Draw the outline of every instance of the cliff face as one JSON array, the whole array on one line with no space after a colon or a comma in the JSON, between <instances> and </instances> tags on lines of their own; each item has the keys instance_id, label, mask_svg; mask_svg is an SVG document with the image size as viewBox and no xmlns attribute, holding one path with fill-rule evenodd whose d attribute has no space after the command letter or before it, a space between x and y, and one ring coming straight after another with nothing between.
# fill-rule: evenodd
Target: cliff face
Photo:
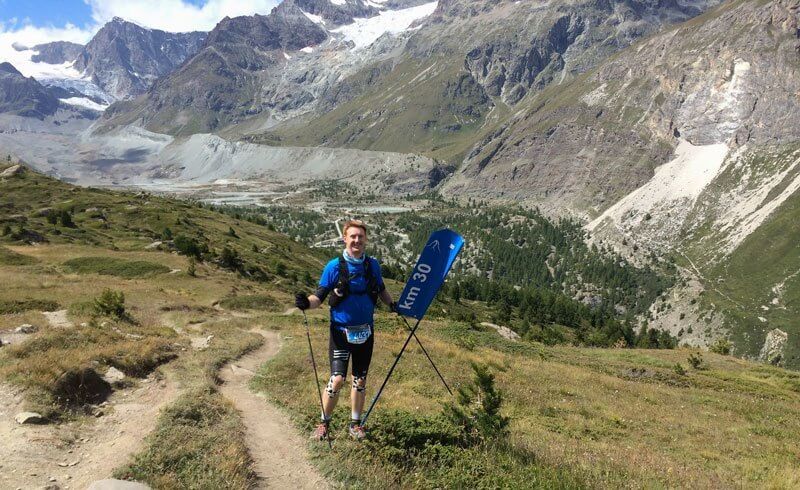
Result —
<instances>
[{"instance_id":1,"label":"cliff face","mask_svg":"<svg viewBox=\"0 0 800 490\"><path fill-rule=\"evenodd\" d=\"M37 45L32 48L38 52L38 54L33 55L31 59L34 62L42 62L52 64L61 64L75 61L85 46L76 43L61 41L57 41L49 43Z\"/></svg>"},{"instance_id":2,"label":"cliff face","mask_svg":"<svg viewBox=\"0 0 800 490\"><path fill-rule=\"evenodd\" d=\"M0 113L8 113L26 117L32 117L40 120L47 116L54 114L59 109L59 101L44 87L32 78L26 78L14 67L10 63L4 62L0 64Z\"/></svg>"},{"instance_id":3,"label":"cliff face","mask_svg":"<svg viewBox=\"0 0 800 490\"><path fill-rule=\"evenodd\" d=\"M719 143L733 149L746 145L781 145L798 139L800 111L796 98L799 89L798 65L797 2L734 2L648 39L616 55L586 75L525 100L524 109L474 147L466 159L459 175L448 184L447 191L525 200L553 210L572 210L594 216L650 179L655 166L669 161L681 139L699 147Z\"/></svg>"},{"instance_id":4,"label":"cliff face","mask_svg":"<svg viewBox=\"0 0 800 490\"><path fill-rule=\"evenodd\" d=\"M119 18L115 18L101 29L75 58L75 68L91 78L96 85L117 99L125 99L142 94L151 86L154 80L171 72L185 60L197 52L205 39L206 33L199 32L185 33L171 33L154 29L147 29Z\"/></svg>"}]
</instances>

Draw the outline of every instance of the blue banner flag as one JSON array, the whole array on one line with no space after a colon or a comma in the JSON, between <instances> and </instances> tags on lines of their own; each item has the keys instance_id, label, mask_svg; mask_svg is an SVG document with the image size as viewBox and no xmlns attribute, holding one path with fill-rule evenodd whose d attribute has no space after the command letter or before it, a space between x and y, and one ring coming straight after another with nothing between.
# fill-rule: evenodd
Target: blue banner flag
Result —
<instances>
[{"instance_id":1,"label":"blue banner flag","mask_svg":"<svg viewBox=\"0 0 800 490\"><path fill-rule=\"evenodd\" d=\"M402 293L398 302L398 311L401 315L421 320L444 281L454 261L464 244L464 239L458 234L446 228L432 233L421 254Z\"/></svg>"}]
</instances>

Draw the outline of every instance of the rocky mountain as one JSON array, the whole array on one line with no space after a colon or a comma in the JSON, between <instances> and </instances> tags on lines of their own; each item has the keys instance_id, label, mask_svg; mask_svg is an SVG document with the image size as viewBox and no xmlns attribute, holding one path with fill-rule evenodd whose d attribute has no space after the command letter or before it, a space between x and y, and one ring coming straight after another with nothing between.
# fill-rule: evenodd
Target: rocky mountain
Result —
<instances>
[{"instance_id":1,"label":"rocky mountain","mask_svg":"<svg viewBox=\"0 0 800 490\"><path fill-rule=\"evenodd\" d=\"M497 126L468 153L461 167L442 189L446 194L531 203L557 214L576 213L593 219L587 227L596 242L612 243L636 259L652 253L678 261L689 279L653 308L649 321L674 332L694 324L694 341L703 346L722 336L734 340L736 354L757 357L775 328L787 334L783 361L800 366L800 332L797 328L800 264L800 230L796 225L800 183L800 84L799 1L768 2L748 1L729 2L705 14L631 46L584 75L523 100L509 121Z\"/></svg>"},{"instance_id":2,"label":"rocky mountain","mask_svg":"<svg viewBox=\"0 0 800 490\"><path fill-rule=\"evenodd\" d=\"M356 39L361 40L380 24L384 31L392 28L387 25L402 22L410 24L409 16L420 16L418 0L392 2L391 6L399 10L388 10L382 5L357 0L352 2L330 2L322 0L286 0L273 9L270 14L223 19L209 34L203 49L177 71L158 81L148 93L138 100L115 105L106 115L105 129L133 124L155 131L173 134L190 134L214 131L247 121L259 127L308 111L312 103L328 88L343 76L364 65L368 61L351 53ZM366 29L365 19L378 20ZM400 15L383 15L398 11Z\"/></svg>"},{"instance_id":3,"label":"rocky mountain","mask_svg":"<svg viewBox=\"0 0 800 490\"><path fill-rule=\"evenodd\" d=\"M84 46L76 43L61 41L54 42L36 45L32 49L37 52L30 59L36 63L61 64L75 61L84 48Z\"/></svg>"},{"instance_id":4,"label":"rocky mountain","mask_svg":"<svg viewBox=\"0 0 800 490\"><path fill-rule=\"evenodd\" d=\"M298 121L273 128L267 133L253 135L252 140L273 144L341 146L397 151L415 151L458 165L476 141L524 105L523 100L554 83L562 84L640 38L674 22L690 19L714 2L604 2L576 0L556 3L508 2L481 2L465 0L440 1L434 12L413 31L383 50L384 55L328 88L320 95L316 110Z\"/></svg>"},{"instance_id":5,"label":"rocky mountain","mask_svg":"<svg viewBox=\"0 0 800 490\"><path fill-rule=\"evenodd\" d=\"M47 116L55 114L60 105L58 99L34 79L25 77L13 66L9 63L3 61L0 65L0 113L8 113L26 117L41 119Z\"/></svg>"},{"instance_id":6,"label":"rocky mountain","mask_svg":"<svg viewBox=\"0 0 800 490\"><path fill-rule=\"evenodd\" d=\"M84 77L89 76L95 84L117 99L124 99L141 94L150 87L154 80L171 72L186 59L198 51L205 40L206 34L201 32L179 33L171 33L155 29L147 29L119 18L115 18L97 32L93 38L76 57L74 66Z\"/></svg>"},{"instance_id":7,"label":"rocky mountain","mask_svg":"<svg viewBox=\"0 0 800 490\"><path fill-rule=\"evenodd\" d=\"M759 8L753 2L732 2L703 16L670 29L623 52L584 77L549 89L525 102L526 107L472 148L457 177L448 184L449 192L474 192L499 198L527 200L552 209L566 208L594 215L652 178L655 167L670 160L682 139L697 147L723 143L733 148L747 144L785 143L798 137L794 124L785 123L796 120L798 107L794 99L797 64L793 46L797 39L789 21L786 25L773 21L773 9L797 17L782 1Z\"/></svg>"}]
</instances>

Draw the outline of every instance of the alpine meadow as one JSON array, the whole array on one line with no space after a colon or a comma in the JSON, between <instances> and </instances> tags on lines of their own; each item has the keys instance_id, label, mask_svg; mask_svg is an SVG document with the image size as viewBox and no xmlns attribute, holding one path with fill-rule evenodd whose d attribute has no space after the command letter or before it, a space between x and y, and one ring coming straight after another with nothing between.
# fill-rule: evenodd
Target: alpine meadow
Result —
<instances>
[{"instance_id":1,"label":"alpine meadow","mask_svg":"<svg viewBox=\"0 0 800 490\"><path fill-rule=\"evenodd\" d=\"M67 2L57 5L0 3L0 439L0 488L94 489L415 488L800 488L800 438L800 0L555 0L273 0L269 2Z\"/></svg>"}]
</instances>

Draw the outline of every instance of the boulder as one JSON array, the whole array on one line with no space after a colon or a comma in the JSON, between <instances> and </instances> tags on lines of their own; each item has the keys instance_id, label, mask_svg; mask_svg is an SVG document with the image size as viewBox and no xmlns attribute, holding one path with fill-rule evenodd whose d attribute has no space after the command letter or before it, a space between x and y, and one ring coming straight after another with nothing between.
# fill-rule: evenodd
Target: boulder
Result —
<instances>
[{"instance_id":1,"label":"boulder","mask_svg":"<svg viewBox=\"0 0 800 490\"><path fill-rule=\"evenodd\" d=\"M777 366L782 366L785 358L785 349L788 339L788 333L776 328L768 332L763 346L759 355L759 360Z\"/></svg>"},{"instance_id":2,"label":"boulder","mask_svg":"<svg viewBox=\"0 0 800 490\"><path fill-rule=\"evenodd\" d=\"M19 326L14 330L15 333L26 334L31 334L37 332L39 328L30 324L23 324Z\"/></svg>"},{"instance_id":3,"label":"boulder","mask_svg":"<svg viewBox=\"0 0 800 490\"><path fill-rule=\"evenodd\" d=\"M106 479L93 482L87 488L87 490L150 490L150 487L142 483L130 481L113 479Z\"/></svg>"},{"instance_id":4,"label":"boulder","mask_svg":"<svg viewBox=\"0 0 800 490\"><path fill-rule=\"evenodd\" d=\"M123 381L125 378L125 374L119 370L114 367L110 367L106 373L103 378L107 383L112 384Z\"/></svg>"},{"instance_id":5,"label":"boulder","mask_svg":"<svg viewBox=\"0 0 800 490\"><path fill-rule=\"evenodd\" d=\"M21 412L15 416L15 421L19 424L41 424L46 421L44 417L40 414L35 412Z\"/></svg>"},{"instance_id":6,"label":"boulder","mask_svg":"<svg viewBox=\"0 0 800 490\"><path fill-rule=\"evenodd\" d=\"M4 178L9 177L23 173L25 168L18 164L7 168L0 173L0 177Z\"/></svg>"}]
</instances>

